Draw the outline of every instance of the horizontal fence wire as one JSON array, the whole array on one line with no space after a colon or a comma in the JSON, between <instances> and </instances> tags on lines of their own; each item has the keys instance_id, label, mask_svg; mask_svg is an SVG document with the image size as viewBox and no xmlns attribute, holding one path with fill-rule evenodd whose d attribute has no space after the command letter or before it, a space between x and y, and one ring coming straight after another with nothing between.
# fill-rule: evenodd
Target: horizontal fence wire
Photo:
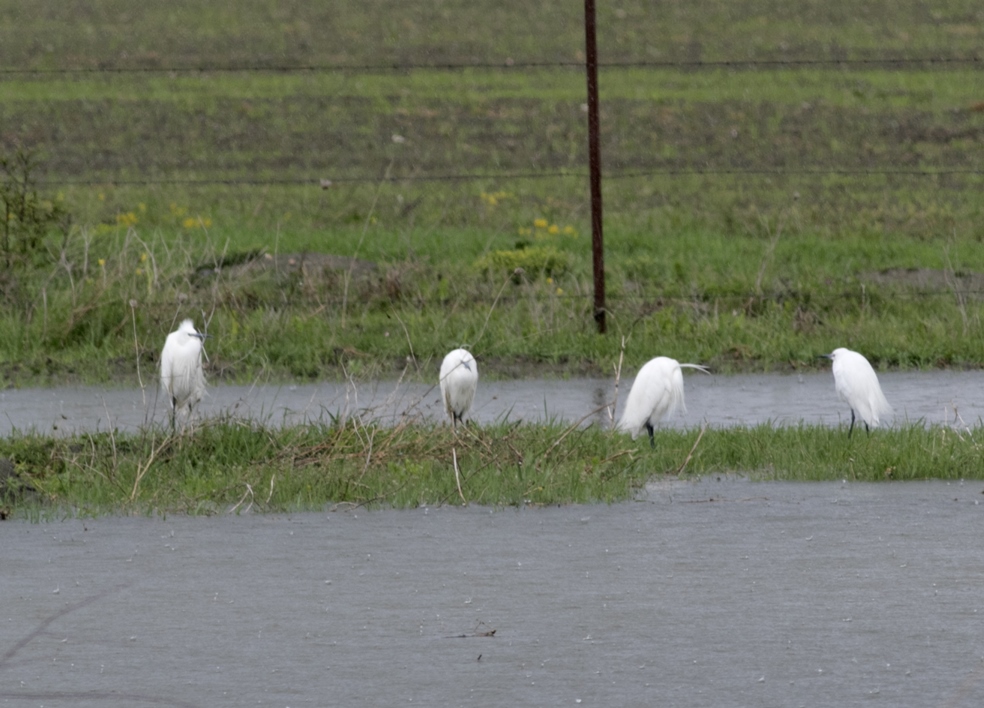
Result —
<instances>
[{"instance_id":1,"label":"horizontal fence wire","mask_svg":"<svg viewBox=\"0 0 984 708\"><path fill-rule=\"evenodd\" d=\"M499 62L411 63L286 65L266 64L243 65L133 66L111 66L32 68L6 67L0 68L0 76L35 75L116 74L174 74L217 73L386 73L390 72L491 70L512 71L555 69L584 70L584 63L573 61L518 61L507 60ZM598 70L647 69L680 69L690 71L728 69L784 70L802 68L859 69L877 67L984 67L984 56L922 56L918 57L899 57L792 59L652 60L598 62Z\"/></svg>"},{"instance_id":2,"label":"horizontal fence wire","mask_svg":"<svg viewBox=\"0 0 984 708\"><path fill-rule=\"evenodd\" d=\"M607 294L606 299L610 310L623 306L636 314L640 311L646 316L665 310L689 310L703 315L712 314L724 315L740 313L768 304L779 305L785 302L801 303L796 297L786 292L750 291L724 294L709 294L696 298L663 295ZM869 283L864 293L859 290L826 294L826 302L846 302L859 301L876 296L913 302L944 299L965 299L967 304L977 304L984 300L984 290L936 288L905 290L886 286L884 296ZM505 306L529 302L530 294L477 295L469 296L471 304ZM593 304L593 294L589 292L565 292L559 294L537 295L539 299L556 301L569 306L579 305L589 310ZM325 296L318 303L327 306L342 306L348 301L341 296ZM418 297L414 302L431 305L444 302L443 297ZM810 309L809 305L803 305L804 310Z\"/></svg>"},{"instance_id":3,"label":"horizontal fence wire","mask_svg":"<svg viewBox=\"0 0 984 708\"><path fill-rule=\"evenodd\" d=\"M429 175L289 178L279 179L183 179L179 178L147 179L118 179L110 177L81 180L77 179L38 179L37 185L56 187L89 187L111 184L115 186L174 186L197 187L220 186L309 186L313 188L327 189L336 184L399 184L415 183L561 179L567 178L588 179L588 171L574 171ZM801 176L890 177L911 177L928 178L948 176L984 176L984 169L860 169L840 168L818 169L773 169L759 168L745 169L715 168L699 169L668 168L626 172L604 171L605 179L620 180L664 176L695 176L766 177Z\"/></svg>"}]
</instances>

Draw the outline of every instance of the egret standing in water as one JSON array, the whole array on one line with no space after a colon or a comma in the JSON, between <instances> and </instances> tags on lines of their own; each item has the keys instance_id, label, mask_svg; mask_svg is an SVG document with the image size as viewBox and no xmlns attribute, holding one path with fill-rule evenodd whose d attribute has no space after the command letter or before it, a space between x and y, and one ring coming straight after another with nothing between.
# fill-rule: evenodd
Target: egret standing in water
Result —
<instances>
[{"instance_id":1,"label":"egret standing in water","mask_svg":"<svg viewBox=\"0 0 984 708\"><path fill-rule=\"evenodd\" d=\"M455 349L445 356L440 371L440 384L441 396L447 412L451 418L452 427L456 429L456 423L464 421L464 417L471 408L477 387L478 377L477 365L472 355L466 349Z\"/></svg>"},{"instance_id":2,"label":"egret standing in water","mask_svg":"<svg viewBox=\"0 0 984 708\"><path fill-rule=\"evenodd\" d=\"M709 374L708 369L702 365L687 363L682 364L672 358L664 357L656 357L644 365L640 370L630 390L622 416L617 425L618 430L629 433L634 441L644 428L649 434L651 447L655 448L654 427L660 420L674 412L678 407L685 411L682 368L693 368Z\"/></svg>"},{"instance_id":3,"label":"egret standing in water","mask_svg":"<svg viewBox=\"0 0 984 708\"><path fill-rule=\"evenodd\" d=\"M871 427L878 427L881 416L892 414L892 408L883 394L875 372L866 358L859 353L845 348L837 348L830 354L820 355L833 361L832 370L835 381L835 388L840 397L850 406L852 415L849 436L851 436L855 422L855 413L862 419L869 434Z\"/></svg>"},{"instance_id":4,"label":"egret standing in water","mask_svg":"<svg viewBox=\"0 0 984 708\"><path fill-rule=\"evenodd\" d=\"M179 410L187 409L187 417L190 421L193 407L203 398L206 386L201 360L205 335L197 331L191 319L185 319L178 329L168 335L161 355L160 368L160 377L162 389L168 397L171 407L171 419L172 431L175 427L176 417Z\"/></svg>"}]
</instances>

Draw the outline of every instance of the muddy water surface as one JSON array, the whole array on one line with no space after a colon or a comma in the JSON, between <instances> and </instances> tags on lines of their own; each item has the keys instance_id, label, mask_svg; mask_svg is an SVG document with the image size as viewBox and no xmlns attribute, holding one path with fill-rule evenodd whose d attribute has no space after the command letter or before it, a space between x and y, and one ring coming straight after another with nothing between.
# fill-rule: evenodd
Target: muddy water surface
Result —
<instances>
[{"instance_id":1,"label":"muddy water surface","mask_svg":"<svg viewBox=\"0 0 984 708\"><path fill-rule=\"evenodd\" d=\"M538 509L443 508L204 518L109 518L0 525L0 704L15 706L320 706L387 705L464 706L829 706L984 706L984 510L981 484L796 484L707 479L696 482L661 482L633 503Z\"/></svg>"},{"instance_id":2,"label":"muddy water surface","mask_svg":"<svg viewBox=\"0 0 984 708\"><path fill-rule=\"evenodd\" d=\"M356 386L330 383L290 386L213 386L199 408L199 417L233 415L279 424L318 420L331 416L362 415L389 422L404 414L439 420L444 416L436 386L386 382ZM829 372L804 375L756 375L710 376L689 373L685 379L687 410L663 424L675 426L700 426L704 421L714 426L811 423L833 425L850 422L850 410L837 397ZM143 390L86 387L0 391L0 435L15 429L62 433L84 430L135 429L149 421L165 423L166 403L153 387ZM609 413L597 410L615 398L613 380L582 379L480 382L472 417L482 424L501 419L536 421L550 419L593 421L607 426ZM984 372L931 372L885 373L879 376L886 396L895 409L897 423L920 421L930 423L954 422L956 417L973 426L984 414ZM622 379L618 399L623 404L632 379Z\"/></svg>"}]
</instances>

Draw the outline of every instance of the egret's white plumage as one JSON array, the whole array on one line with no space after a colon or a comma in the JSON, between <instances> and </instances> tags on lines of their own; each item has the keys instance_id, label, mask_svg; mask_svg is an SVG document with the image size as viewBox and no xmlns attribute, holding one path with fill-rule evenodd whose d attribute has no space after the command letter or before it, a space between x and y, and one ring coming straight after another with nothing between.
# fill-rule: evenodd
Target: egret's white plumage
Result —
<instances>
[{"instance_id":1,"label":"egret's white plumage","mask_svg":"<svg viewBox=\"0 0 984 708\"><path fill-rule=\"evenodd\" d=\"M859 353L845 348L837 348L831 354L823 356L832 360L832 369L837 393L851 408L852 416L849 437L853 431L856 413L861 419L870 433L870 427L878 427L883 416L891 415L892 408L883 394L875 372L866 358Z\"/></svg>"},{"instance_id":2,"label":"egret's white plumage","mask_svg":"<svg viewBox=\"0 0 984 708\"><path fill-rule=\"evenodd\" d=\"M655 447L654 436L654 427L662 419L671 414L678 408L685 410L682 368L692 368L708 373L707 367L688 363L682 364L672 358L664 357L656 357L645 364L640 370L630 390L622 416L617 425L618 430L629 433L634 440L644 429L649 433L651 445Z\"/></svg>"},{"instance_id":3,"label":"egret's white plumage","mask_svg":"<svg viewBox=\"0 0 984 708\"><path fill-rule=\"evenodd\" d=\"M171 404L171 422L174 427L176 414L186 408L189 419L193 408L201 399L204 394L206 385L201 360L205 335L197 331L191 319L186 319L180 325L178 329L168 335L161 355L160 368L161 385Z\"/></svg>"},{"instance_id":4,"label":"egret's white plumage","mask_svg":"<svg viewBox=\"0 0 984 708\"><path fill-rule=\"evenodd\" d=\"M455 349L445 356L440 371L440 384L441 396L454 428L458 422L463 422L465 416L470 409L472 405L477 387L478 377L477 365L472 355L466 349Z\"/></svg>"}]
</instances>

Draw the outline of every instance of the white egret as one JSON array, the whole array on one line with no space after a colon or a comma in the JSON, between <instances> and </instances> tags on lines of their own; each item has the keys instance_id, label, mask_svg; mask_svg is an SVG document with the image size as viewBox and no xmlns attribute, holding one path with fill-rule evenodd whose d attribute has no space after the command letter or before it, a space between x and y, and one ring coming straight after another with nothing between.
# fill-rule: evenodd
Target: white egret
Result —
<instances>
[{"instance_id":1,"label":"white egret","mask_svg":"<svg viewBox=\"0 0 984 708\"><path fill-rule=\"evenodd\" d=\"M465 416L470 409L472 405L478 382L478 374L477 365L473 357L467 350L458 348L447 354L442 363L440 371L440 384L441 396L454 428L458 422L463 422Z\"/></svg>"},{"instance_id":2,"label":"white egret","mask_svg":"<svg viewBox=\"0 0 984 708\"><path fill-rule=\"evenodd\" d=\"M859 353L845 348L837 348L830 354L820 355L833 361L832 370L835 382L835 388L840 397L850 406L852 415L849 436L851 436L855 422L855 413L863 420L866 429L870 434L870 427L878 427L881 417L892 414L892 408L883 394L875 372L866 358Z\"/></svg>"},{"instance_id":3,"label":"white egret","mask_svg":"<svg viewBox=\"0 0 984 708\"><path fill-rule=\"evenodd\" d=\"M167 394L171 407L171 422L173 430L178 411L187 409L187 416L190 420L193 407L200 401L204 394L206 385L201 360L205 335L197 331L191 319L186 319L180 325L178 329L168 335L161 355L160 368L160 378L163 391Z\"/></svg>"},{"instance_id":4,"label":"white egret","mask_svg":"<svg viewBox=\"0 0 984 708\"><path fill-rule=\"evenodd\" d=\"M693 368L709 374L708 369L702 365L687 363L682 364L672 358L664 357L656 357L645 364L640 370L630 390L622 416L617 425L618 430L629 433L634 441L644 428L649 434L651 446L655 448L654 427L660 420L674 412L678 407L685 411L682 368Z\"/></svg>"}]
</instances>

